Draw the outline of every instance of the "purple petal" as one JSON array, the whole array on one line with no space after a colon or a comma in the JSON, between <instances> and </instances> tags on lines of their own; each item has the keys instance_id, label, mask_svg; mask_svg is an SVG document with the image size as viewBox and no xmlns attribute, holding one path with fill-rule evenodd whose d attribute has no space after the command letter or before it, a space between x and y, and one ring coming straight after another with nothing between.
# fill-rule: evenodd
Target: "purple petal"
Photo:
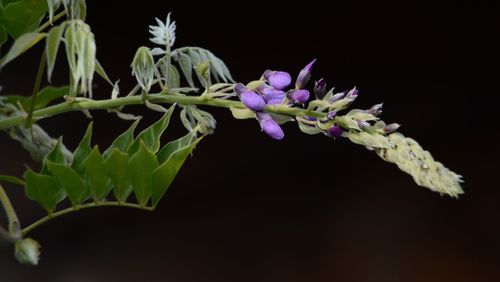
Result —
<instances>
[{"instance_id":1,"label":"purple petal","mask_svg":"<svg viewBox=\"0 0 500 282\"><path fill-rule=\"evenodd\" d=\"M308 90L304 89L299 89L301 90L294 90L289 93L290 96L292 100L293 100L300 103L304 103L308 101L310 96L310 94Z\"/></svg>"},{"instance_id":2,"label":"purple petal","mask_svg":"<svg viewBox=\"0 0 500 282\"><path fill-rule=\"evenodd\" d=\"M339 137L341 136L343 132L342 128L336 125L335 125L331 127L327 130L329 135L333 137Z\"/></svg>"},{"instance_id":3,"label":"purple petal","mask_svg":"<svg viewBox=\"0 0 500 282\"><path fill-rule=\"evenodd\" d=\"M319 81L315 82L314 90L315 94L318 99L322 99L324 97L326 90L326 82L322 77Z\"/></svg>"},{"instance_id":4,"label":"purple petal","mask_svg":"<svg viewBox=\"0 0 500 282\"><path fill-rule=\"evenodd\" d=\"M305 87L311 76L311 74L312 68L317 59L315 59L312 61L301 70L297 78L295 86L296 89L301 89Z\"/></svg>"},{"instance_id":5,"label":"purple petal","mask_svg":"<svg viewBox=\"0 0 500 282\"><path fill-rule=\"evenodd\" d=\"M257 113L257 117L260 123L262 129L267 135L276 140L280 140L284 138L284 133L280 126L272 118L268 113Z\"/></svg>"},{"instance_id":6,"label":"purple petal","mask_svg":"<svg viewBox=\"0 0 500 282\"><path fill-rule=\"evenodd\" d=\"M260 89L260 91L263 95L265 102L269 105L278 104L282 103L286 95L287 94L283 91L274 89L275 88L268 88L264 87Z\"/></svg>"},{"instance_id":7,"label":"purple petal","mask_svg":"<svg viewBox=\"0 0 500 282\"><path fill-rule=\"evenodd\" d=\"M345 92L341 92L341 93L334 94L330 100L329 99L329 103L333 103L344 98L345 96Z\"/></svg>"},{"instance_id":8,"label":"purple petal","mask_svg":"<svg viewBox=\"0 0 500 282\"><path fill-rule=\"evenodd\" d=\"M277 71L265 71L264 76L269 83L272 87L278 90L282 90L287 87L291 84L291 77L287 72Z\"/></svg>"},{"instance_id":9,"label":"purple petal","mask_svg":"<svg viewBox=\"0 0 500 282\"><path fill-rule=\"evenodd\" d=\"M396 123L392 123L388 125L386 125L383 129L384 133L388 133L387 134L395 132L400 126L400 124Z\"/></svg>"},{"instance_id":10,"label":"purple petal","mask_svg":"<svg viewBox=\"0 0 500 282\"><path fill-rule=\"evenodd\" d=\"M251 91L247 91L240 95L241 100L245 105L246 106L253 111L262 111L265 106L265 102L261 95Z\"/></svg>"},{"instance_id":11,"label":"purple petal","mask_svg":"<svg viewBox=\"0 0 500 282\"><path fill-rule=\"evenodd\" d=\"M348 92L346 95L346 98L351 99L353 100L357 98L358 94L359 91L358 91L356 87L355 87L349 91Z\"/></svg>"},{"instance_id":12,"label":"purple petal","mask_svg":"<svg viewBox=\"0 0 500 282\"><path fill-rule=\"evenodd\" d=\"M242 83L238 83L234 86L234 90L236 93L241 95L242 94L245 92L249 91L247 87L243 84Z\"/></svg>"}]
</instances>

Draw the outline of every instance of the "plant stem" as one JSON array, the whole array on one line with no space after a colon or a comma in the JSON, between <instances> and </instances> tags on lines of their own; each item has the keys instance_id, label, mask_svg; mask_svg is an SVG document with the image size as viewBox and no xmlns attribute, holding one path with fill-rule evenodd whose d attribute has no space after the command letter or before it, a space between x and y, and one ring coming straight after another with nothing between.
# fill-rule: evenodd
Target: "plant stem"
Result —
<instances>
[{"instance_id":1,"label":"plant stem","mask_svg":"<svg viewBox=\"0 0 500 282\"><path fill-rule=\"evenodd\" d=\"M39 33L43 31L50 26L55 22L66 14L65 11L61 11L61 12L55 15L52 20L52 24L50 21L48 21L41 25L40 24L39 28L35 31Z\"/></svg>"},{"instance_id":2,"label":"plant stem","mask_svg":"<svg viewBox=\"0 0 500 282\"><path fill-rule=\"evenodd\" d=\"M143 207L138 204L123 202L112 201L108 202L95 202L78 205L55 212L42 218L28 226L22 229L22 235L24 236L39 226L53 219L66 214L88 208L95 207L113 206L120 207L124 207L135 208L150 211L154 209L150 207Z\"/></svg>"},{"instance_id":3,"label":"plant stem","mask_svg":"<svg viewBox=\"0 0 500 282\"><path fill-rule=\"evenodd\" d=\"M25 125L29 128L31 127L32 123L33 114L37 96L38 92L39 92L42 78L45 67L46 61L46 52L44 51L41 57L35 81L31 98L30 108L29 109L28 114Z\"/></svg>"},{"instance_id":4,"label":"plant stem","mask_svg":"<svg viewBox=\"0 0 500 282\"><path fill-rule=\"evenodd\" d=\"M35 121L52 116L71 111L84 110L107 110L119 108L128 105L142 104L144 99L140 96L131 96L127 97L122 97L114 99L99 100L95 100L83 98L78 98L73 101L68 101L35 111L34 110L33 117ZM154 103L164 103L171 104L175 103L185 105L202 105L226 108L234 107L239 108L245 108L244 104L238 101L234 101L214 98L210 98L199 96L187 96L175 94L163 93L147 94L148 101ZM285 105L267 105L264 110L267 112L288 115L290 116L305 115L313 117L324 117L325 114L298 108L289 107ZM12 127L21 125L25 119L22 115L16 115L0 120L0 129L6 129Z\"/></svg>"},{"instance_id":5,"label":"plant stem","mask_svg":"<svg viewBox=\"0 0 500 282\"><path fill-rule=\"evenodd\" d=\"M9 241L14 241L18 240L21 236L19 228L20 224L16 213L5 191L0 184L0 202L4 209L7 216L9 222L7 234L10 236L5 236L6 230L0 226L1 235L2 235Z\"/></svg>"}]
</instances>

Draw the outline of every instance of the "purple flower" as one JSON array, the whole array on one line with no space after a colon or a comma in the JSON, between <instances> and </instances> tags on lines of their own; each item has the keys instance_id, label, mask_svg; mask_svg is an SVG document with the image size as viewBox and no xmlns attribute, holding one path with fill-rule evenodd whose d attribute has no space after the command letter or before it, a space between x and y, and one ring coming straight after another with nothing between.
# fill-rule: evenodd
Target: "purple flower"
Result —
<instances>
[{"instance_id":1,"label":"purple flower","mask_svg":"<svg viewBox=\"0 0 500 282\"><path fill-rule=\"evenodd\" d=\"M336 125L335 125L331 127L327 130L327 131L329 135L336 138L342 136L343 130L342 128Z\"/></svg>"},{"instance_id":2,"label":"purple flower","mask_svg":"<svg viewBox=\"0 0 500 282\"><path fill-rule=\"evenodd\" d=\"M333 103L344 98L346 94L345 92L343 92L335 94L330 98L329 103Z\"/></svg>"},{"instance_id":3,"label":"purple flower","mask_svg":"<svg viewBox=\"0 0 500 282\"><path fill-rule=\"evenodd\" d=\"M314 88L314 92L316 96L318 99L322 99L324 97L326 90L326 82L322 77L320 80L315 82Z\"/></svg>"},{"instance_id":4,"label":"purple flower","mask_svg":"<svg viewBox=\"0 0 500 282\"><path fill-rule=\"evenodd\" d=\"M264 87L259 87L258 91L262 94L265 101L268 105L278 104L282 103L286 95L286 92L269 87L262 86Z\"/></svg>"},{"instance_id":5,"label":"purple flower","mask_svg":"<svg viewBox=\"0 0 500 282\"><path fill-rule=\"evenodd\" d=\"M269 83L272 87L278 90L282 90L287 87L291 84L291 77L287 72L266 70L264 73L264 77Z\"/></svg>"},{"instance_id":6,"label":"purple flower","mask_svg":"<svg viewBox=\"0 0 500 282\"><path fill-rule=\"evenodd\" d=\"M235 92L240 95L244 93L245 92L249 91L249 90L245 85L241 83L237 83L236 85L235 83L234 90Z\"/></svg>"},{"instance_id":7,"label":"purple flower","mask_svg":"<svg viewBox=\"0 0 500 282\"><path fill-rule=\"evenodd\" d=\"M345 98L355 100L357 98L358 94L358 91L355 86L354 88L349 91L347 92L349 93L347 93Z\"/></svg>"},{"instance_id":8,"label":"purple flower","mask_svg":"<svg viewBox=\"0 0 500 282\"><path fill-rule=\"evenodd\" d=\"M358 127L360 128L364 128L370 126L370 123L366 121L361 120L357 120Z\"/></svg>"},{"instance_id":9,"label":"purple flower","mask_svg":"<svg viewBox=\"0 0 500 282\"><path fill-rule=\"evenodd\" d=\"M295 86L296 89L301 89L305 87L311 76L311 74L312 68L317 59L315 59L312 61L303 68L300 72L297 78Z\"/></svg>"},{"instance_id":10,"label":"purple flower","mask_svg":"<svg viewBox=\"0 0 500 282\"><path fill-rule=\"evenodd\" d=\"M288 93L289 98L294 101L301 103L305 103L309 100L310 94L308 90L304 89L299 89L301 90L293 90Z\"/></svg>"},{"instance_id":11,"label":"purple flower","mask_svg":"<svg viewBox=\"0 0 500 282\"><path fill-rule=\"evenodd\" d=\"M336 116L337 112L338 111L333 110L335 111L332 111L328 112L327 117L328 120L331 120Z\"/></svg>"},{"instance_id":12,"label":"purple flower","mask_svg":"<svg viewBox=\"0 0 500 282\"><path fill-rule=\"evenodd\" d=\"M257 112L257 117L261 126L262 129L267 135L276 140L280 140L284 138L284 133L283 131L276 121L273 120L270 114L266 113L259 112L258 114Z\"/></svg>"},{"instance_id":13,"label":"purple flower","mask_svg":"<svg viewBox=\"0 0 500 282\"><path fill-rule=\"evenodd\" d=\"M266 103L265 102L262 96L252 91L246 91L240 95L240 98L243 103L246 106L253 111L260 111L264 109Z\"/></svg>"}]
</instances>

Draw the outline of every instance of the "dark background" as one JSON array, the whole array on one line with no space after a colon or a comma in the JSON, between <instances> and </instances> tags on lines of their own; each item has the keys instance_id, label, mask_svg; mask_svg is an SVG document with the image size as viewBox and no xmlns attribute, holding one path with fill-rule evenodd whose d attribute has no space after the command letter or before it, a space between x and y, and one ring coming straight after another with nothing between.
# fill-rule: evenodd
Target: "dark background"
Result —
<instances>
[{"instance_id":1,"label":"dark background","mask_svg":"<svg viewBox=\"0 0 500 282\"><path fill-rule=\"evenodd\" d=\"M30 234L42 244L43 255L39 267L28 267L16 263L10 246L0 246L0 281L390 281L500 281L500 190L496 176L499 158L496 98L499 94L498 39L499 18L489 1L384 2L332 1L306 1L294 3L264 2L199 3L188 1L143 1L133 4L122 1L89 1L89 21L97 39L98 56L113 79L121 79L122 93L133 87L129 66L136 48L148 44L147 26L171 11L178 25L176 46L197 45L208 48L225 61L236 79L244 82L258 78L266 68L287 70L294 75L313 58L319 58L314 78L324 77L340 91L356 85L361 91L355 107L366 108L383 101L385 106L384 121L402 123L401 132L416 139L439 160L465 177L465 194L457 200L418 187L410 177L363 148L346 141L301 134L294 123L285 125L286 139L278 142L264 136L255 120L235 121L226 110L209 109L219 119L216 134L205 139L182 170L156 212L109 208L93 209L59 218ZM1 72L3 93L30 93L40 49L30 52ZM55 136L63 134L69 147L74 148L88 122L81 113L73 113L41 121L42 125ZM0 138L0 172L21 175L25 163L36 166L20 146L3 134ZM94 112L95 142L105 146L130 124L104 112ZM5 185L25 225L44 214L37 205L25 199L19 187ZM109 97L111 89L102 81L97 79L96 98ZM178 124L169 129L166 140L184 133ZM159 114L147 112L142 127L158 118ZM66 71L61 59L56 66L64 82ZM140 108L131 108L132 112L141 113Z\"/></svg>"}]
</instances>

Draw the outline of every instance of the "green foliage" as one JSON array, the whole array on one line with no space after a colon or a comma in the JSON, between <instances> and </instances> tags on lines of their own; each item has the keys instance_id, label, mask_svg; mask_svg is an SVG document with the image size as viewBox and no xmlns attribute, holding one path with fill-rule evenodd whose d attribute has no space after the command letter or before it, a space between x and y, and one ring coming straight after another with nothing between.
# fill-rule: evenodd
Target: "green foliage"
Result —
<instances>
[{"instance_id":1,"label":"green foliage","mask_svg":"<svg viewBox=\"0 0 500 282\"><path fill-rule=\"evenodd\" d=\"M190 87L195 87L192 77L193 75L193 68L197 69L197 75L200 82L204 85L211 78L204 75L209 75L217 82L233 82L233 79L225 63L211 52L205 49L197 47L184 47L176 49L172 52L173 58L179 65ZM206 63L210 66L203 66L203 63Z\"/></svg>"},{"instance_id":2,"label":"green foliage","mask_svg":"<svg viewBox=\"0 0 500 282\"><path fill-rule=\"evenodd\" d=\"M41 172L37 173L30 170L24 174L26 192L29 198L36 201L50 213L54 212L58 203L68 197L73 206L78 207L90 198L97 202L104 202L110 191L113 191L114 196L120 203L125 203L133 191L140 206L145 207L151 202L154 207L164 194L187 157L192 151L200 139L196 139L196 131L191 131L185 136L170 142L162 148L158 154L160 146L160 138L168 126L174 107L173 105L159 120L134 137L134 131L139 121L134 122L129 129L119 136L102 155L97 147L91 148L92 123L90 123L85 134L73 154L72 162L66 160L62 151L61 139L47 155L43 161Z\"/></svg>"},{"instance_id":3,"label":"green foliage","mask_svg":"<svg viewBox=\"0 0 500 282\"><path fill-rule=\"evenodd\" d=\"M145 144L141 139L140 142L140 146L138 150L130 157L129 163L129 167L131 179L131 183L134 188L135 195L138 201L141 206L146 206L147 203L151 195L152 187L152 177L151 173L158 167L158 161L155 155Z\"/></svg>"},{"instance_id":4,"label":"green foliage","mask_svg":"<svg viewBox=\"0 0 500 282\"><path fill-rule=\"evenodd\" d=\"M69 88L66 86L59 87L47 86L38 92L35 102L34 107L34 111L45 107L55 100L61 98L69 93ZM20 104L24 110L30 109L31 101L31 97L27 96L15 95L4 96L4 102L11 104L16 106Z\"/></svg>"},{"instance_id":5,"label":"green foliage","mask_svg":"<svg viewBox=\"0 0 500 282\"><path fill-rule=\"evenodd\" d=\"M51 81L51 77L54 67L61 40L64 33L65 25L60 25L52 28L49 32L46 41L46 52L47 68L47 72L48 80Z\"/></svg>"},{"instance_id":6,"label":"green foliage","mask_svg":"<svg viewBox=\"0 0 500 282\"><path fill-rule=\"evenodd\" d=\"M3 3L4 5L2 13L3 21L5 29L14 39L18 39L24 34L34 31L39 25L46 13L48 8L47 6L47 2L43 0L24 0L20 1L3 1L6 2L12 2L10 3Z\"/></svg>"},{"instance_id":7,"label":"green foliage","mask_svg":"<svg viewBox=\"0 0 500 282\"><path fill-rule=\"evenodd\" d=\"M0 68L3 68L7 64L29 49L37 43L47 35L45 33L29 32L31 33L26 33L17 38L11 48L8 52L0 61Z\"/></svg>"}]
</instances>

